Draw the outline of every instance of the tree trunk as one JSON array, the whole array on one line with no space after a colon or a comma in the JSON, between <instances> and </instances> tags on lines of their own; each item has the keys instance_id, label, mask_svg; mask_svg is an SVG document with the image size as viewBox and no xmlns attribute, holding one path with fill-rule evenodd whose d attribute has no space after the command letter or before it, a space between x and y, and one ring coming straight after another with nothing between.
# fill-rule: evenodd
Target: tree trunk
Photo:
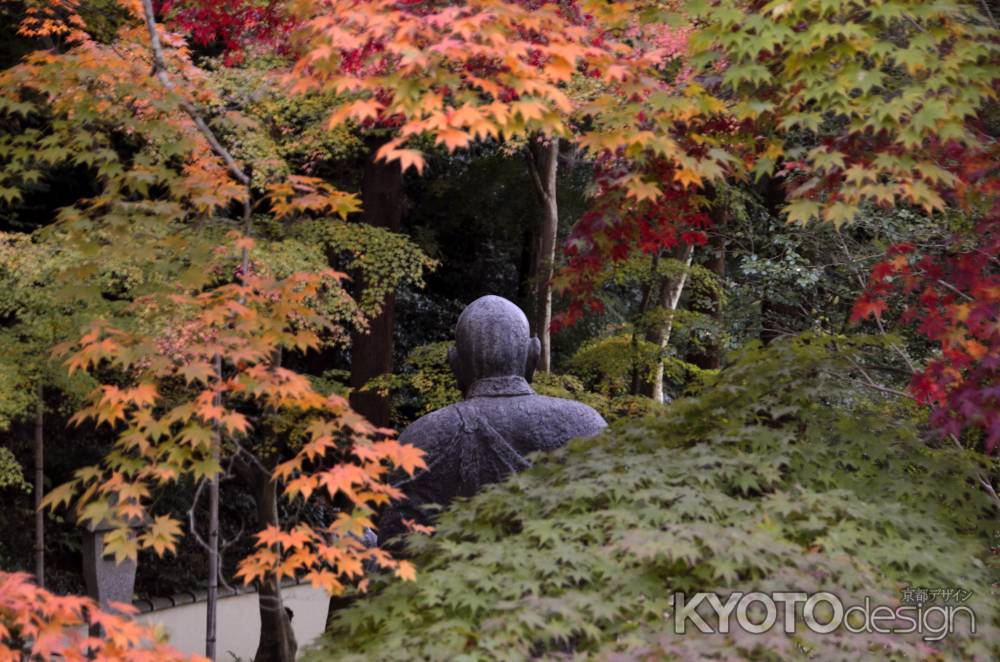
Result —
<instances>
[{"instance_id":1,"label":"tree trunk","mask_svg":"<svg viewBox=\"0 0 1000 662\"><path fill-rule=\"evenodd\" d=\"M688 271L691 265L693 257L693 245L685 244L675 248L673 258L684 263L684 269L677 277L664 279L661 284L658 303L660 308L664 311L669 311L662 323L649 331L646 339L656 344L658 350L656 363L653 378L649 386L647 393L655 402L663 402L663 385L664 373L663 360L666 356L666 350L672 331L674 312L676 311L688 277Z\"/></svg>"},{"instance_id":2,"label":"tree trunk","mask_svg":"<svg viewBox=\"0 0 1000 662\"><path fill-rule=\"evenodd\" d=\"M644 378L640 353L639 339L645 316L652 304L654 285L657 279L657 273L660 256L658 251L652 255L649 280L643 285L642 294L631 337L632 365L630 395L637 396L642 393Z\"/></svg>"},{"instance_id":3,"label":"tree trunk","mask_svg":"<svg viewBox=\"0 0 1000 662\"><path fill-rule=\"evenodd\" d=\"M543 210L543 220L538 234L535 274L536 281L534 303L534 325L541 344L541 351L537 368L540 372L549 372L551 368L551 356L552 280L558 231L557 175L559 148L559 139L553 138L547 144L533 138L527 152L527 160L538 198Z\"/></svg>"},{"instance_id":4,"label":"tree trunk","mask_svg":"<svg viewBox=\"0 0 1000 662\"><path fill-rule=\"evenodd\" d=\"M770 291L765 288L760 304L760 323L759 340L765 345L782 336L786 331L781 325L782 316L794 317L800 312L796 307L779 300L772 299ZM758 185L758 189L765 207L772 218L780 218L786 198L784 187L781 180L774 177L764 177ZM768 251L762 257L773 258L774 244L767 244Z\"/></svg>"},{"instance_id":5,"label":"tree trunk","mask_svg":"<svg viewBox=\"0 0 1000 662\"><path fill-rule=\"evenodd\" d=\"M219 557L219 484L222 477L218 473L208 482L209 492L208 504L209 510L209 518L207 535L208 557L208 578L206 608L206 638L205 655L214 662L216 658ZM222 437L221 430L216 425L214 444L212 451L215 462L219 462L221 453ZM222 376L222 361L220 355L215 355L216 376L221 382ZM216 395L213 402L217 406L221 406L221 396Z\"/></svg>"},{"instance_id":6,"label":"tree trunk","mask_svg":"<svg viewBox=\"0 0 1000 662\"><path fill-rule=\"evenodd\" d=\"M35 570L36 582L38 586L44 588L45 584L45 543L44 512L41 506L44 493L44 388L40 382L37 388L37 405L34 435L35 452L34 463L35 548Z\"/></svg>"},{"instance_id":7,"label":"tree trunk","mask_svg":"<svg viewBox=\"0 0 1000 662\"><path fill-rule=\"evenodd\" d=\"M390 404L388 399L378 394L360 390L369 380L392 371L394 320L394 295L389 295L384 302L381 313L370 321L369 329L364 333L355 333L352 337L350 386L354 389L350 397L351 406L371 422L379 426L388 427L390 417ZM374 160L377 146L371 150L363 174L361 188L364 223L396 232L400 230L403 212L403 176L398 162L389 163ZM357 273L358 297L364 286L363 280Z\"/></svg>"},{"instance_id":8,"label":"tree trunk","mask_svg":"<svg viewBox=\"0 0 1000 662\"><path fill-rule=\"evenodd\" d=\"M714 226L714 233L710 240L711 256L704 265L717 277L720 286L725 285L726 273L726 253L727 249L725 231L728 219L727 210L717 208L713 214ZM694 351L686 357L687 361L703 369L717 369L721 367L724 348L723 338L719 340L703 351ZM712 316L721 325L724 302L724 298L713 289L710 307L700 309L692 306L692 310Z\"/></svg>"},{"instance_id":9,"label":"tree trunk","mask_svg":"<svg viewBox=\"0 0 1000 662\"><path fill-rule=\"evenodd\" d=\"M535 272L537 260L536 255L538 249L536 233L532 227L526 227L522 235L518 271L518 301L524 304L523 309L529 311L529 323L534 326L535 292L536 276Z\"/></svg>"},{"instance_id":10,"label":"tree trunk","mask_svg":"<svg viewBox=\"0 0 1000 662\"><path fill-rule=\"evenodd\" d=\"M258 589L258 601L261 626L258 647L254 658L255 662L293 662L297 651L297 642L291 624L291 618L284 605L279 580L273 573L269 573L260 581ZM246 485L255 502L259 530L279 525L276 484L272 479L271 473L259 466L249 464L238 458L233 463L237 473Z\"/></svg>"},{"instance_id":11,"label":"tree trunk","mask_svg":"<svg viewBox=\"0 0 1000 662\"><path fill-rule=\"evenodd\" d=\"M219 558L219 486L220 476L216 475L209 483L209 489L208 560L209 568L207 592L206 633L206 657L214 661L216 657L218 584ZM214 457L218 461L218 450L214 450Z\"/></svg>"}]
</instances>

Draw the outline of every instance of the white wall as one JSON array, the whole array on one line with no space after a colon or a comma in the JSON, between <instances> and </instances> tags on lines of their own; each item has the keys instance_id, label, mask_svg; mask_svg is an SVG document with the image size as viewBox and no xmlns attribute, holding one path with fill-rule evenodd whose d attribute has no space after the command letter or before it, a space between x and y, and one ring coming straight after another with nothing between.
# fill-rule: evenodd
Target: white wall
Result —
<instances>
[{"instance_id":1,"label":"white wall","mask_svg":"<svg viewBox=\"0 0 1000 662\"><path fill-rule=\"evenodd\" d=\"M257 593L248 593L222 599L218 601L217 642L217 659L221 662L238 659L248 662L252 660L257 647L260 625ZM136 620L146 623L160 623L167 629L172 646L185 653L204 654L206 623L206 602L199 602L137 615ZM292 623L300 652L322 632L325 626L329 598L324 591L305 584L282 588L283 603L295 613Z\"/></svg>"}]
</instances>

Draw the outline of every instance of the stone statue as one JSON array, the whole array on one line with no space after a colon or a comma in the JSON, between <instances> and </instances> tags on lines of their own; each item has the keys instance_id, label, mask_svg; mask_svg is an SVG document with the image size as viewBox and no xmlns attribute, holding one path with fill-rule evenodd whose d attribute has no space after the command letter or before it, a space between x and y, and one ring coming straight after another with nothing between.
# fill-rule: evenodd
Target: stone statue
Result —
<instances>
[{"instance_id":1,"label":"stone statue","mask_svg":"<svg viewBox=\"0 0 1000 662\"><path fill-rule=\"evenodd\" d=\"M423 416L402 431L399 440L424 449L427 468L397 485L406 494L406 500L389 507L380 519L378 537L384 541L405 531L404 518L425 524L427 517L420 507L426 504L448 505L456 496L472 496L484 485L502 480L510 474L529 467L528 453L556 449L573 438L595 435L608 425L595 410L579 402L537 395L529 385L540 351L539 339L529 337L529 324L523 312L509 300L495 296L485 296L468 305L460 316L456 327L456 346L449 349L449 361L465 400Z\"/></svg>"}]
</instances>

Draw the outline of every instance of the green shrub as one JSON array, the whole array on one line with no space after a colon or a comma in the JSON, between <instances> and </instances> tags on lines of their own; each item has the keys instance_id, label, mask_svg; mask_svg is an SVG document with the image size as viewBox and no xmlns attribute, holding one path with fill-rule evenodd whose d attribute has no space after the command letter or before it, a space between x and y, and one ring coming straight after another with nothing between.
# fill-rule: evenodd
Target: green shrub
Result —
<instances>
[{"instance_id":1,"label":"green shrub","mask_svg":"<svg viewBox=\"0 0 1000 662\"><path fill-rule=\"evenodd\" d=\"M625 659L927 659L996 659L1000 641L987 561L996 513L974 476L988 469L980 455L950 447L935 448L922 439L919 413L870 392L862 392L845 379L844 340L809 336L745 351L735 364L710 380L698 396L679 400L650 418L620 420L605 434L535 458L533 468L443 512L434 537L413 536L408 543L418 570L417 582L376 581L371 594L337 615L324 642L311 653L317 659L409 659L486 660L566 656L604 658L619 654ZM675 591L830 590L848 603L895 604L906 586L960 588L974 592L967 603L977 613L977 637L960 632L932 645L912 635L815 634L802 629L788 636L777 626L765 635L672 635L671 596Z\"/></svg>"},{"instance_id":2,"label":"green shrub","mask_svg":"<svg viewBox=\"0 0 1000 662\"><path fill-rule=\"evenodd\" d=\"M657 359L658 349L654 343L638 338L634 345L630 332L598 338L583 345L567 362L569 372L578 377L589 388L609 398L617 398L629 393L635 370L643 380L651 380ZM689 389L696 389L715 371L702 369L677 357L668 355L664 357L664 379L667 390L673 393L681 393Z\"/></svg>"}]
</instances>

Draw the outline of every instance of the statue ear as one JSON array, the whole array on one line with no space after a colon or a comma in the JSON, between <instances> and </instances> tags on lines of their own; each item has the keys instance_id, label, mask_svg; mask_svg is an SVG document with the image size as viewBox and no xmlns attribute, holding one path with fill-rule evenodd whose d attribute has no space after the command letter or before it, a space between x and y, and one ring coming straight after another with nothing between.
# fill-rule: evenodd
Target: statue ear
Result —
<instances>
[{"instance_id":1,"label":"statue ear","mask_svg":"<svg viewBox=\"0 0 1000 662\"><path fill-rule=\"evenodd\" d=\"M532 380L540 356L541 348L539 339L537 336L529 339L528 344L528 352L525 369L525 379L530 383Z\"/></svg>"},{"instance_id":2,"label":"statue ear","mask_svg":"<svg viewBox=\"0 0 1000 662\"><path fill-rule=\"evenodd\" d=\"M464 383L464 381L457 349L455 346L449 346L447 354L449 365L461 391L464 395L469 385Z\"/></svg>"}]
</instances>

